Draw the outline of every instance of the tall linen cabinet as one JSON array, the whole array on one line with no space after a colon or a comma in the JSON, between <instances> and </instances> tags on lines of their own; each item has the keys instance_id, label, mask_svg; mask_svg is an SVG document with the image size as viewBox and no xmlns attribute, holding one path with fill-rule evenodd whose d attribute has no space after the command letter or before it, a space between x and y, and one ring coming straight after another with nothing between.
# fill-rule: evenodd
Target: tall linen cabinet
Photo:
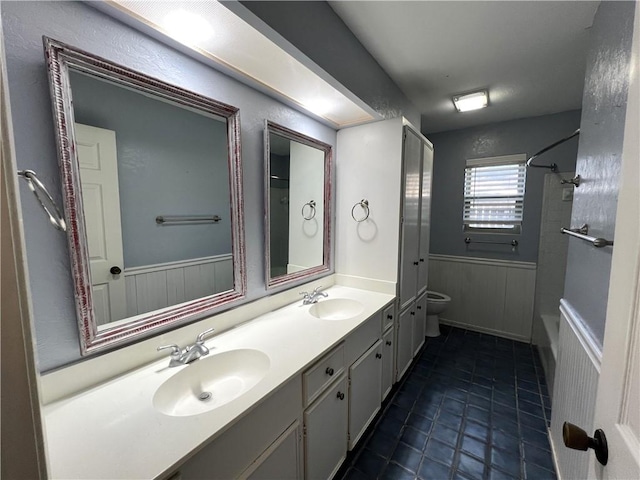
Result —
<instances>
[{"instance_id":1,"label":"tall linen cabinet","mask_svg":"<svg viewBox=\"0 0 640 480\"><path fill-rule=\"evenodd\" d=\"M369 288L398 296L395 307L391 313L394 342L394 382L403 375L424 342L424 332L426 317L426 302L433 158L433 145L403 117L379 122L343 129L338 132L336 162L336 271L342 284ZM360 205L362 200L368 201L368 209Z\"/></svg>"}]
</instances>

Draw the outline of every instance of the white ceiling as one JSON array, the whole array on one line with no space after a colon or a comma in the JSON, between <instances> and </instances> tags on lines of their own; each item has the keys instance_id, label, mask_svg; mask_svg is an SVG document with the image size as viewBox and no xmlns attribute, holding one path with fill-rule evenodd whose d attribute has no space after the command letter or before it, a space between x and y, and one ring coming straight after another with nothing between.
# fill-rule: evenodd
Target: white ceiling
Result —
<instances>
[{"instance_id":1,"label":"white ceiling","mask_svg":"<svg viewBox=\"0 0 640 480\"><path fill-rule=\"evenodd\" d=\"M599 1L330 1L329 4L422 114L422 129L426 132L436 132L577 109L581 106L589 32ZM489 89L490 106L483 110L461 113L455 111L451 96L477 89Z\"/></svg>"}]
</instances>

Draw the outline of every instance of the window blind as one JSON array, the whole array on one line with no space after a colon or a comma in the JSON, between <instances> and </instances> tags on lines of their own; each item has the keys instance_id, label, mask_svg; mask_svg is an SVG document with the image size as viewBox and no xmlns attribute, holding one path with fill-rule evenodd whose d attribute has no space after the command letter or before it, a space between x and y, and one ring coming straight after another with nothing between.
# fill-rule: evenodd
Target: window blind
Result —
<instances>
[{"instance_id":1,"label":"window blind","mask_svg":"<svg viewBox=\"0 0 640 480\"><path fill-rule=\"evenodd\" d=\"M526 177L525 155L512 155L510 156L468 160L466 164L464 186L464 203L463 222L466 229L499 229L512 231L520 229L523 217L525 185Z\"/></svg>"}]
</instances>

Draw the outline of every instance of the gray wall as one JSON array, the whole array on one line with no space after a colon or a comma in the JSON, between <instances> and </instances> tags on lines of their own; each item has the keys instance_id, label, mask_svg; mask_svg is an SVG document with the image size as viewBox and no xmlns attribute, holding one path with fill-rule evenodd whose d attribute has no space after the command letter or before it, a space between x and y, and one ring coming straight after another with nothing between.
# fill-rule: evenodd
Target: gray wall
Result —
<instances>
[{"instance_id":1,"label":"gray wall","mask_svg":"<svg viewBox=\"0 0 640 480\"><path fill-rule=\"evenodd\" d=\"M124 266L129 268L231 253L231 242L227 134L226 123L113 84L84 75L71 72L71 83L76 122L116 131L116 136ZM159 215L217 215L223 219L217 224L159 226L154 219Z\"/></svg>"},{"instance_id":2,"label":"gray wall","mask_svg":"<svg viewBox=\"0 0 640 480\"><path fill-rule=\"evenodd\" d=\"M535 117L428 135L435 148L434 164L430 248L431 253L458 256L479 257L533 262L537 261L544 176L550 170L529 168L527 172L522 231L521 235L477 234L464 233L462 221L464 196L463 189L465 163L467 159L525 153L528 157L550 144L568 135L580 126L580 110ZM537 159L536 163L545 164L556 163L561 173L574 171L578 141L574 138ZM520 245L513 252L510 246L472 244L468 246L463 242L466 236L483 240L499 241L517 239Z\"/></svg>"},{"instance_id":3,"label":"gray wall","mask_svg":"<svg viewBox=\"0 0 640 480\"><path fill-rule=\"evenodd\" d=\"M83 3L61 2L1 2L11 106L13 113L17 165L19 169L33 168L50 189L56 201L61 204L61 192L47 76L42 44L42 35L46 35L165 81L239 107L241 112L241 127L248 291L246 302L265 295L263 244L263 127L265 118L335 146L336 132L322 124L130 28ZM66 236L52 228L23 181L21 192L24 224L40 371L47 371L81 359L80 355L74 299Z\"/></svg>"},{"instance_id":4,"label":"gray wall","mask_svg":"<svg viewBox=\"0 0 640 480\"><path fill-rule=\"evenodd\" d=\"M612 239L614 234L628 87L635 2L602 2L596 14L591 32L590 47L587 62L580 135L576 172L583 178L583 183L575 192L572 215L572 223L575 227L587 222L590 235ZM582 318L598 343L602 344L604 334L612 248L608 247L598 249L579 239L571 239L569 243L568 258L565 286L565 298Z\"/></svg>"},{"instance_id":5,"label":"gray wall","mask_svg":"<svg viewBox=\"0 0 640 480\"><path fill-rule=\"evenodd\" d=\"M382 68L362 45L326 1L240 1L243 5L295 46L329 74L385 118L393 118L403 115L419 129L421 120L420 113Z\"/></svg>"}]
</instances>

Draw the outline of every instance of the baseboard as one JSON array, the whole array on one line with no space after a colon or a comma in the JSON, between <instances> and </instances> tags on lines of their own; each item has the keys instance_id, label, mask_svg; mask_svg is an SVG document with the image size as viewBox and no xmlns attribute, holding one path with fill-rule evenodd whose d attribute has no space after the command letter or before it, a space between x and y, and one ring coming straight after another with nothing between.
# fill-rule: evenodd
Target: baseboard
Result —
<instances>
[{"instance_id":1,"label":"baseboard","mask_svg":"<svg viewBox=\"0 0 640 480\"><path fill-rule=\"evenodd\" d=\"M557 480L562 480L562 478L561 471L559 467L558 458L556 452L555 444L553 438L551 434L551 430L547 428L547 434L549 441L550 446L552 455L552 458L554 465Z\"/></svg>"},{"instance_id":2,"label":"baseboard","mask_svg":"<svg viewBox=\"0 0 640 480\"><path fill-rule=\"evenodd\" d=\"M529 343L530 339L529 337L517 335L502 331L481 327L475 325L458 322L450 320L444 318L440 318L440 323L447 325L465 329L481 333L489 334L504 338L515 340L522 342Z\"/></svg>"}]
</instances>

